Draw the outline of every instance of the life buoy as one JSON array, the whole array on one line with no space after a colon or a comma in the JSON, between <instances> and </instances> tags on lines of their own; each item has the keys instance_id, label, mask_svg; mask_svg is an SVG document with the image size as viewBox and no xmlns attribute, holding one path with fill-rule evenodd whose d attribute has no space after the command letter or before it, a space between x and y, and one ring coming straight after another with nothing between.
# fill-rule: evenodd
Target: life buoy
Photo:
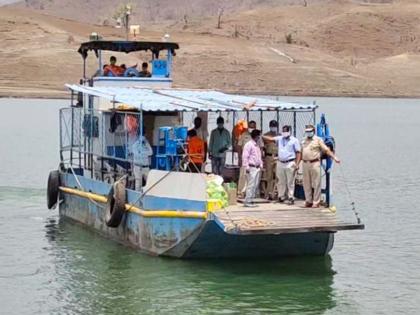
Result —
<instances>
[{"instance_id":1,"label":"life buoy","mask_svg":"<svg viewBox=\"0 0 420 315\"><path fill-rule=\"evenodd\" d=\"M125 185L121 182L115 182L112 186L108 194L106 207L105 212L105 220L107 226L115 228L119 226L122 220L125 211L126 197Z\"/></svg>"},{"instance_id":2,"label":"life buoy","mask_svg":"<svg viewBox=\"0 0 420 315\"><path fill-rule=\"evenodd\" d=\"M60 174L58 170L54 170L49 173L48 181L47 186L47 205L48 209L52 209L55 208L58 202L59 193L60 179Z\"/></svg>"}]
</instances>

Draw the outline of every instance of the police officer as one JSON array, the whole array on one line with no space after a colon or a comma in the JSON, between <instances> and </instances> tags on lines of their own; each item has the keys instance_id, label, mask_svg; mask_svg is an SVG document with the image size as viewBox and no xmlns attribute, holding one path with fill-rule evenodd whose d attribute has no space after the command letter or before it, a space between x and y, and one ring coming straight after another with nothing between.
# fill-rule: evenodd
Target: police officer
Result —
<instances>
[{"instance_id":1,"label":"police officer","mask_svg":"<svg viewBox=\"0 0 420 315\"><path fill-rule=\"evenodd\" d=\"M274 198L274 189L276 181L275 177L276 171L276 162L278 151L277 145L275 141L270 141L265 138L264 143L264 150L265 154L264 161L265 170L264 173L264 177L266 184L264 191L264 196L266 199L273 200ZM276 120L272 120L269 124L270 131L264 134L264 137L278 137L278 124Z\"/></svg>"},{"instance_id":2,"label":"police officer","mask_svg":"<svg viewBox=\"0 0 420 315\"><path fill-rule=\"evenodd\" d=\"M340 161L334 154L325 144L322 139L315 135L315 128L312 124L305 127L305 137L302 143L303 178L303 183L305 195L305 207L319 207L321 200L321 154L324 153L333 159L336 163L340 163Z\"/></svg>"},{"instance_id":3,"label":"police officer","mask_svg":"<svg viewBox=\"0 0 420 315\"><path fill-rule=\"evenodd\" d=\"M287 200L290 205L294 204L295 178L296 172L301 159L301 148L299 142L295 137L291 135L291 127L287 125L282 127L282 135L274 137L264 136L265 141L266 140L276 141L278 148L278 155L276 171L279 203Z\"/></svg>"}]
</instances>

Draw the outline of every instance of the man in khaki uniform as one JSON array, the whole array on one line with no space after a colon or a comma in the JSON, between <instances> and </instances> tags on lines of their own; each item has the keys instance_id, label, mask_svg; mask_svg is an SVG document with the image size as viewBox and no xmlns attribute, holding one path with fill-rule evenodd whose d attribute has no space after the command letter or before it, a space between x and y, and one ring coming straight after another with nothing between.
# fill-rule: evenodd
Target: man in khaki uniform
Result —
<instances>
[{"instance_id":1,"label":"man in khaki uniform","mask_svg":"<svg viewBox=\"0 0 420 315\"><path fill-rule=\"evenodd\" d=\"M322 139L315 135L315 127L312 125L307 125L305 131L305 138L302 142L303 179L303 183L305 196L305 207L319 207L321 199L321 154L324 153L333 159L336 163L340 163L340 161L334 154L325 144Z\"/></svg>"},{"instance_id":2,"label":"man in khaki uniform","mask_svg":"<svg viewBox=\"0 0 420 315\"><path fill-rule=\"evenodd\" d=\"M264 191L264 196L266 199L273 200L274 198L274 189L276 181L275 179L276 169L276 162L278 153L278 149L276 141L270 141L265 139L264 137L269 137L273 138L278 136L278 125L277 121L273 120L269 124L270 132L265 133L263 137L264 141L264 150L265 154L264 161L265 170L263 175L266 182L266 185Z\"/></svg>"}]
</instances>

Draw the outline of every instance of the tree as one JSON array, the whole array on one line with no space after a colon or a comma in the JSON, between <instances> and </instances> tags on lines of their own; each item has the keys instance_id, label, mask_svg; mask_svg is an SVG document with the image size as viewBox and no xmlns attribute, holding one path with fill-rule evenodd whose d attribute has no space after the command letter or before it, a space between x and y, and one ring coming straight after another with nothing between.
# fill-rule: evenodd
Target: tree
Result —
<instances>
[{"instance_id":1,"label":"tree","mask_svg":"<svg viewBox=\"0 0 420 315\"><path fill-rule=\"evenodd\" d=\"M224 13L224 9L223 7L219 7L218 12L218 16L217 29L221 29L221 25L223 13Z\"/></svg>"},{"instance_id":2,"label":"tree","mask_svg":"<svg viewBox=\"0 0 420 315\"><path fill-rule=\"evenodd\" d=\"M112 17L115 21L121 22L122 26L127 28L128 27L129 19L127 18L132 12L134 8L134 6L130 3L124 3L126 4L122 4L117 8Z\"/></svg>"}]
</instances>

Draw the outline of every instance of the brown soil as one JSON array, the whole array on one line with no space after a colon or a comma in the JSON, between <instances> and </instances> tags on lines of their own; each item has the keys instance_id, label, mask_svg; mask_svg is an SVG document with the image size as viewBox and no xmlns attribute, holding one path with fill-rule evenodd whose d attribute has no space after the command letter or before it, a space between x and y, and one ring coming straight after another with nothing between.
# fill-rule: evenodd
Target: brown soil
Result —
<instances>
[{"instance_id":1,"label":"brown soil","mask_svg":"<svg viewBox=\"0 0 420 315\"><path fill-rule=\"evenodd\" d=\"M362 5L345 1L336 1L332 4L319 4L308 6L288 6L245 11L223 17L222 29L215 29L216 17L191 19L187 25L180 21L144 25L140 39L159 40L164 33L169 33L173 41L179 42L181 47L175 60L174 73L174 86L196 88L215 88L232 92L289 95L385 96L420 96L420 3L416 1L405 1L392 4ZM108 39L121 37L121 30L110 27L95 26L41 14L32 10L19 8L0 8L0 39L3 43L0 48L1 57L0 70L0 96L37 97L62 97L66 95L64 84L76 82L80 79L82 71L82 59L76 51L80 43L87 40L89 34L95 30ZM141 54L117 55L120 61L129 64L141 61L145 58ZM88 73L94 73L94 57L88 59L90 66ZM295 59L295 63L278 53L283 52ZM291 44L286 43L286 37L289 33Z\"/></svg>"}]
</instances>

